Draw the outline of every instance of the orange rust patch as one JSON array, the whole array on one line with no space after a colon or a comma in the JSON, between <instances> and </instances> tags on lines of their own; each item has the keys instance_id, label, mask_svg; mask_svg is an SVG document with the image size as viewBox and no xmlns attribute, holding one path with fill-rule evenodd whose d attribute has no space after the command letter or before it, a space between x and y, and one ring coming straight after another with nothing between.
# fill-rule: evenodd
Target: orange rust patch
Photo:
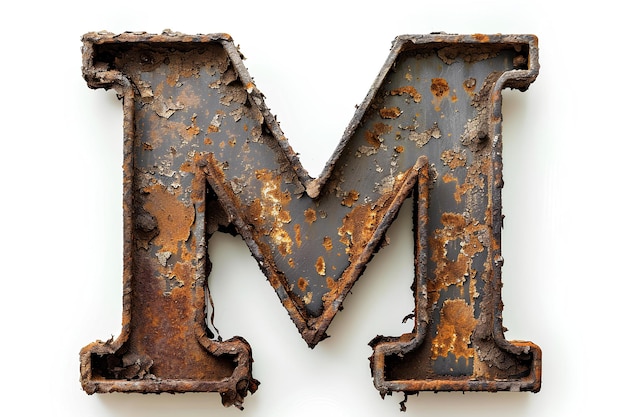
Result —
<instances>
[{"instance_id":1,"label":"orange rust patch","mask_svg":"<svg viewBox=\"0 0 626 417\"><path fill-rule=\"evenodd\" d=\"M465 166L467 159L466 155L463 152L454 150L447 150L441 153L441 160L448 166L452 169Z\"/></svg>"},{"instance_id":2,"label":"orange rust patch","mask_svg":"<svg viewBox=\"0 0 626 417\"><path fill-rule=\"evenodd\" d=\"M304 303L308 305L309 304L311 303L313 296L313 292L307 292L307 293L302 299Z\"/></svg>"},{"instance_id":3,"label":"orange rust patch","mask_svg":"<svg viewBox=\"0 0 626 417\"><path fill-rule=\"evenodd\" d=\"M259 199L255 199L249 204L248 209L249 217L250 221L257 221L261 220L262 213L262 209L260 200Z\"/></svg>"},{"instance_id":4,"label":"orange rust patch","mask_svg":"<svg viewBox=\"0 0 626 417\"><path fill-rule=\"evenodd\" d=\"M324 276L326 273L326 267L324 258L321 255L317 260L315 265L317 273L322 276Z\"/></svg>"},{"instance_id":5,"label":"orange rust patch","mask_svg":"<svg viewBox=\"0 0 626 417\"><path fill-rule=\"evenodd\" d=\"M326 280L327 289L328 287L331 291L337 284L338 283L331 278L332 277L327 277Z\"/></svg>"},{"instance_id":6,"label":"orange rust patch","mask_svg":"<svg viewBox=\"0 0 626 417\"><path fill-rule=\"evenodd\" d=\"M382 135L390 132L393 128L390 126L383 123L377 123L373 125L373 130L365 132L365 138L368 143L375 148L379 148L384 139Z\"/></svg>"},{"instance_id":7,"label":"orange rust patch","mask_svg":"<svg viewBox=\"0 0 626 417\"><path fill-rule=\"evenodd\" d=\"M480 42L484 43L489 42L490 39L488 35L482 34L473 34L472 37Z\"/></svg>"},{"instance_id":8,"label":"orange rust patch","mask_svg":"<svg viewBox=\"0 0 626 417\"><path fill-rule=\"evenodd\" d=\"M393 191L391 191L382 195L375 205L367 204L361 205L356 207L343 218L342 226L338 229L339 241L346 246L345 252L350 254L350 257L358 255L371 239L376 228L380 224L380 220L386 211L387 207L387 203L391 198Z\"/></svg>"},{"instance_id":9,"label":"orange rust patch","mask_svg":"<svg viewBox=\"0 0 626 417\"><path fill-rule=\"evenodd\" d=\"M474 308L461 299L444 300L440 315L440 322L437 328L437 334L433 340L432 345L432 358L433 360L439 357L447 357L450 352L457 358L469 358L474 357L474 349L470 347L471 343L471 336L477 321L474 317Z\"/></svg>"},{"instance_id":10,"label":"orange rust patch","mask_svg":"<svg viewBox=\"0 0 626 417\"><path fill-rule=\"evenodd\" d=\"M205 137L204 140L204 144L209 145L213 145L213 142L211 138L207 137Z\"/></svg>"},{"instance_id":11,"label":"orange rust patch","mask_svg":"<svg viewBox=\"0 0 626 417\"><path fill-rule=\"evenodd\" d=\"M471 96L475 95L476 79L474 78L467 78L463 83L463 87L467 94Z\"/></svg>"},{"instance_id":12,"label":"orange rust patch","mask_svg":"<svg viewBox=\"0 0 626 417\"><path fill-rule=\"evenodd\" d=\"M450 89L446 80L442 78L433 78L431 81L431 85L430 89L433 95L438 98L441 98L449 94Z\"/></svg>"},{"instance_id":13,"label":"orange rust patch","mask_svg":"<svg viewBox=\"0 0 626 417\"><path fill-rule=\"evenodd\" d=\"M309 282L305 278L301 277L300 277L298 281L298 287L303 293L308 288Z\"/></svg>"},{"instance_id":14,"label":"orange rust patch","mask_svg":"<svg viewBox=\"0 0 626 417\"><path fill-rule=\"evenodd\" d=\"M288 233L284 229L276 229L271 231L270 236L274 242L277 246L279 253L283 256L285 256L292 253L292 240Z\"/></svg>"},{"instance_id":15,"label":"orange rust patch","mask_svg":"<svg viewBox=\"0 0 626 417\"><path fill-rule=\"evenodd\" d=\"M359 193L355 190L351 190L343 199L341 203L343 205L348 207L352 207L354 203L358 200L359 196Z\"/></svg>"},{"instance_id":16,"label":"orange rust patch","mask_svg":"<svg viewBox=\"0 0 626 417\"><path fill-rule=\"evenodd\" d=\"M256 178L261 182L260 215L256 218L260 218L264 223L265 228L270 231L269 235L281 254L285 256L292 253L292 238L283 226L291 221L290 213L287 208L291 200L289 192L282 192L280 188L282 184L281 177L274 176L272 172L266 169L260 169L255 172Z\"/></svg>"},{"instance_id":17,"label":"orange rust patch","mask_svg":"<svg viewBox=\"0 0 626 417\"><path fill-rule=\"evenodd\" d=\"M467 223L465 219L462 214L456 213L451 213L447 212L442 214L441 221L445 228L449 230L451 235L458 235L462 233Z\"/></svg>"},{"instance_id":18,"label":"orange rust patch","mask_svg":"<svg viewBox=\"0 0 626 417\"><path fill-rule=\"evenodd\" d=\"M473 257L478 253L484 251L484 245L482 241L487 232L488 227L476 221L468 220L460 213L444 213L441 218L443 228L435 230L429 238L429 243L431 250L431 259L436 265L434 272L435 279L427 282L428 292L433 304L438 302L441 290L453 285L461 286L469 278L469 299L473 301L475 294L475 284L476 270L472 268ZM461 247L455 259L448 259L448 245L452 244L457 241L456 245Z\"/></svg>"},{"instance_id":19,"label":"orange rust patch","mask_svg":"<svg viewBox=\"0 0 626 417\"><path fill-rule=\"evenodd\" d=\"M323 240L323 244L322 244L326 250L327 251L331 251L333 247L332 239L328 236L325 236Z\"/></svg>"},{"instance_id":20,"label":"orange rust patch","mask_svg":"<svg viewBox=\"0 0 626 417\"><path fill-rule=\"evenodd\" d=\"M462 196L472 189L474 188L474 184L466 181L464 184L460 185L458 179L450 173L445 173L442 179L445 183L456 182L456 190L454 194L454 198L456 202L460 204L462 200Z\"/></svg>"},{"instance_id":21,"label":"orange rust patch","mask_svg":"<svg viewBox=\"0 0 626 417\"><path fill-rule=\"evenodd\" d=\"M404 147L400 145L394 148L395 152L399 153L403 153L404 151Z\"/></svg>"},{"instance_id":22,"label":"orange rust patch","mask_svg":"<svg viewBox=\"0 0 626 417\"><path fill-rule=\"evenodd\" d=\"M190 234L190 229L195 219L195 214L193 206L186 206L182 201L178 200L176 195L169 193L163 185L157 184L147 187L143 191L147 193L145 200L144 209L156 219L158 226L159 233L153 240L154 244L161 247L163 252L167 251L174 254L178 253L179 248L179 244L186 241Z\"/></svg>"},{"instance_id":23,"label":"orange rust patch","mask_svg":"<svg viewBox=\"0 0 626 417\"><path fill-rule=\"evenodd\" d=\"M294 229L296 244L299 247L301 247L302 243L301 234L301 228L300 224L295 224L294 227Z\"/></svg>"},{"instance_id":24,"label":"orange rust patch","mask_svg":"<svg viewBox=\"0 0 626 417\"><path fill-rule=\"evenodd\" d=\"M444 98L445 98L449 95L450 89L446 80L442 78L433 78L431 81L431 85L430 90L434 97L432 102L434 106L435 111L440 111L441 104Z\"/></svg>"},{"instance_id":25,"label":"orange rust patch","mask_svg":"<svg viewBox=\"0 0 626 417\"><path fill-rule=\"evenodd\" d=\"M483 245L475 234L474 234L469 237L469 242L463 245L463 252L469 256L470 257L472 257L476 254L481 252L485 249Z\"/></svg>"},{"instance_id":26,"label":"orange rust patch","mask_svg":"<svg viewBox=\"0 0 626 417\"><path fill-rule=\"evenodd\" d=\"M186 140L188 141L192 139L195 135L199 134L200 130L201 129L197 126L196 121L197 115L194 114L191 119L191 124L185 128L185 129L182 133L181 131L181 136Z\"/></svg>"},{"instance_id":27,"label":"orange rust patch","mask_svg":"<svg viewBox=\"0 0 626 417\"><path fill-rule=\"evenodd\" d=\"M282 223L287 223L291 222L291 218L290 213L288 210L281 210L278 212L277 219L278 221Z\"/></svg>"},{"instance_id":28,"label":"orange rust patch","mask_svg":"<svg viewBox=\"0 0 626 417\"><path fill-rule=\"evenodd\" d=\"M421 100L421 96L413 86L403 86L405 87L400 87L392 90L391 93L392 96L399 95L407 94L408 95L413 99L415 103L419 103Z\"/></svg>"},{"instance_id":29,"label":"orange rust patch","mask_svg":"<svg viewBox=\"0 0 626 417\"><path fill-rule=\"evenodd\" d=\"M317 220L316 212L315 209L311 208L309 208L304 211L305 221L309 224L311 224Z\"/></svg>"},{"instance_id":30,"label":"orange rust patch","mask_svg":"<svg viewBox=\"0 0 626 417\"><path fill-rule=\"evenodd\" d=\"M387 119L395 119L399 117L402 113L402 111L397 107L391 107L389 108L385 107L381 109L380 109L379 113L382 118Z\"/></svg>"}]
</instances>

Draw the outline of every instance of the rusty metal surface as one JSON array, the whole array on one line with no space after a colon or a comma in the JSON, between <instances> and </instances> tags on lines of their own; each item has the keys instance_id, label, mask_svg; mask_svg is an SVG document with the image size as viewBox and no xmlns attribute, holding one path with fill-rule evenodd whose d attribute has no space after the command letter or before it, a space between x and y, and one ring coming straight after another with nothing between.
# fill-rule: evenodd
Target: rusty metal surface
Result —
<instances>
[{"instance_id":1,"label":"rusty metal surface","mask_svg":"<svg viewBox=\"0 0 626 417\"><path fill-rule=\"evenodd\" d=\"M416 256L414 333L395 338L381 336L373 340L372 373L379 392L434 390L539 390L540 378L540 349L532 343L505 341L502 328L500 228L502 224L501 92L504 87L525 90L538 74L537 39L529 35L463 36L441 34L397 37L387 60L319 179L311 178L301 165L242 62L242 57L227 34L191 36L168 32L158 35L139 33L88 33L83 38L83 74L91 88L114 88L124 102L124 305L122 334L115 340L92 343L81 351L81 381L86 392L136 391L147 392L219 391L224 404L240 406L246 393L255 391L259 383L251 376L251 349L243 337L222 341L205 318L211 303L206 280L212 266L206 252L207 240L217 231L241 235L307 344L312 347L325 338L327 328L370 259L385 243L384 235L406 198L414 194Z\"/></svg>"}]
</instances>

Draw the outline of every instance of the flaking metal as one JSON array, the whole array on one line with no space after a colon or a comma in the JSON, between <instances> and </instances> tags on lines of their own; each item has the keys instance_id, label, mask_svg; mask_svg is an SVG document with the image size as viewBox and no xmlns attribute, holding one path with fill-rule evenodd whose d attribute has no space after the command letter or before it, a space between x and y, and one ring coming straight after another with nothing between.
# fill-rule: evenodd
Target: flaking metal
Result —
<instances>
[{"instance_id":1,"label":"flaking metal","mask_svg":"<svg viewBox=\"0 0 626 417\"><path fill-rule=\"evenodd\" d=\"M370 360L374 383L380 393L461 390L540 390L541 349L529 342L509 342L504 338L502 323L500 234L502 173L501 90L507 88L526 89L538 75L537 40L533 35L449 35L399 36L393 43L391 53L320 177L312 179L301 165L242 62L242 57L228 34L201 35L126 33L117 35L106 33L87 33L83 38L83 74L90 88L113 88L124 101L124 268L123 329L118 339L89 344L81 352L81 381L86 392L157 392L220 391L223 403L240 407L247 393L256 391L259 382L252 377L250 345L240 336L223 342L206 319L210 298L206 280L212 266L205 248L211 235L218 231L241 235L307 344L312 348L325 337L328 326L373 255L385 244L384 235L406 198L413 194L415 235L414 332L398 337L377 337L370 343L374 352Z\"/></svg>"}]
</instances>

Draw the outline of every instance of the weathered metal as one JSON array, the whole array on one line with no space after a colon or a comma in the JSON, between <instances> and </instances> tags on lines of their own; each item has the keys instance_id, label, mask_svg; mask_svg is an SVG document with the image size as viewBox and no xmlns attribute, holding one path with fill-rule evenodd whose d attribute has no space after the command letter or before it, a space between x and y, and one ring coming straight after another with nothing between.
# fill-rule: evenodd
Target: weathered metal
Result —
<instances>
[{"instance_id":1,"label":"weathered metal","mask_svg":"<svg viewBox=\"0 0 626 417\"><path fill-rule=\"evenodd\" d=\"M538 74L537 39L527 35L464 36L441 34L397 37L387 60L320 177L315 180L304 170L243 64L240 53L228 35L188 35L168 32L158 35L142 33L90 33L83 36L83 74L91 88L114 88L124 103L124 307L122 332L118 339L93 343L81 350L81 381L87 393L119 391L156 392L219 391L224 404L240 406L246 393L255 391L259 383L252 377L250 345L241 337L222 342L206 319L210 297L206 282L211 266L206 250L208 238L217 231L240 234L310 348L325 338L327 328L369 260L385 243L384 235L405 200L414 193L416 258L414 332L397 338L379 337L373 340L372 373L379 392L435 390L539 390L540 380L540 349L531 343L505 341L502 328L500 228L502 224L501 92L504 87L525 90Z\"/></svg>"}]
</instances>

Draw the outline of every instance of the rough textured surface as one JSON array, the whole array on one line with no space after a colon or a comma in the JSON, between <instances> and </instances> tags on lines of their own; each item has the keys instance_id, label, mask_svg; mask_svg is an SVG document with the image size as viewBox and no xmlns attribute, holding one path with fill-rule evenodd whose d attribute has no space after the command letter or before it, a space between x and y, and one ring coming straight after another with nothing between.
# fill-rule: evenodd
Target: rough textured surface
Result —
<instances>
[{"instance_id":1,"label":"rough textured surface","mask_svg":"<svg viewBox=\"0 0 626 417\"><path fill-rule=\"evenodd\" d=\"M258 382L252 378L250 348L242 337L223 342L205 319L210 296L205 281L211 265L206 252L207 240L217 231L240 234L310 348L326 337L326 329L374 253L385 243L384 235L406 198L414 192L416 238L415 333L397 338L380 337L373 341L372 373L379 392L460 389L539 389L540 350L532 344L506 342L502 334L500 290L501 88L526 89L538 72L536 39L532 36L438 35L397 37L388 59L319 179L307 175L244 67L239 52L227 34L186 36L167 32L160 35L91 33L84 36L83 72L90 88L115 88L124 103L124 211L125 215L124 326L119 339L87 345L81 353L82 383L87 392L132 391L146 392L221 391L224 404L240 406L247 392L255 392Z\"/></svg>"}]
</instances>

